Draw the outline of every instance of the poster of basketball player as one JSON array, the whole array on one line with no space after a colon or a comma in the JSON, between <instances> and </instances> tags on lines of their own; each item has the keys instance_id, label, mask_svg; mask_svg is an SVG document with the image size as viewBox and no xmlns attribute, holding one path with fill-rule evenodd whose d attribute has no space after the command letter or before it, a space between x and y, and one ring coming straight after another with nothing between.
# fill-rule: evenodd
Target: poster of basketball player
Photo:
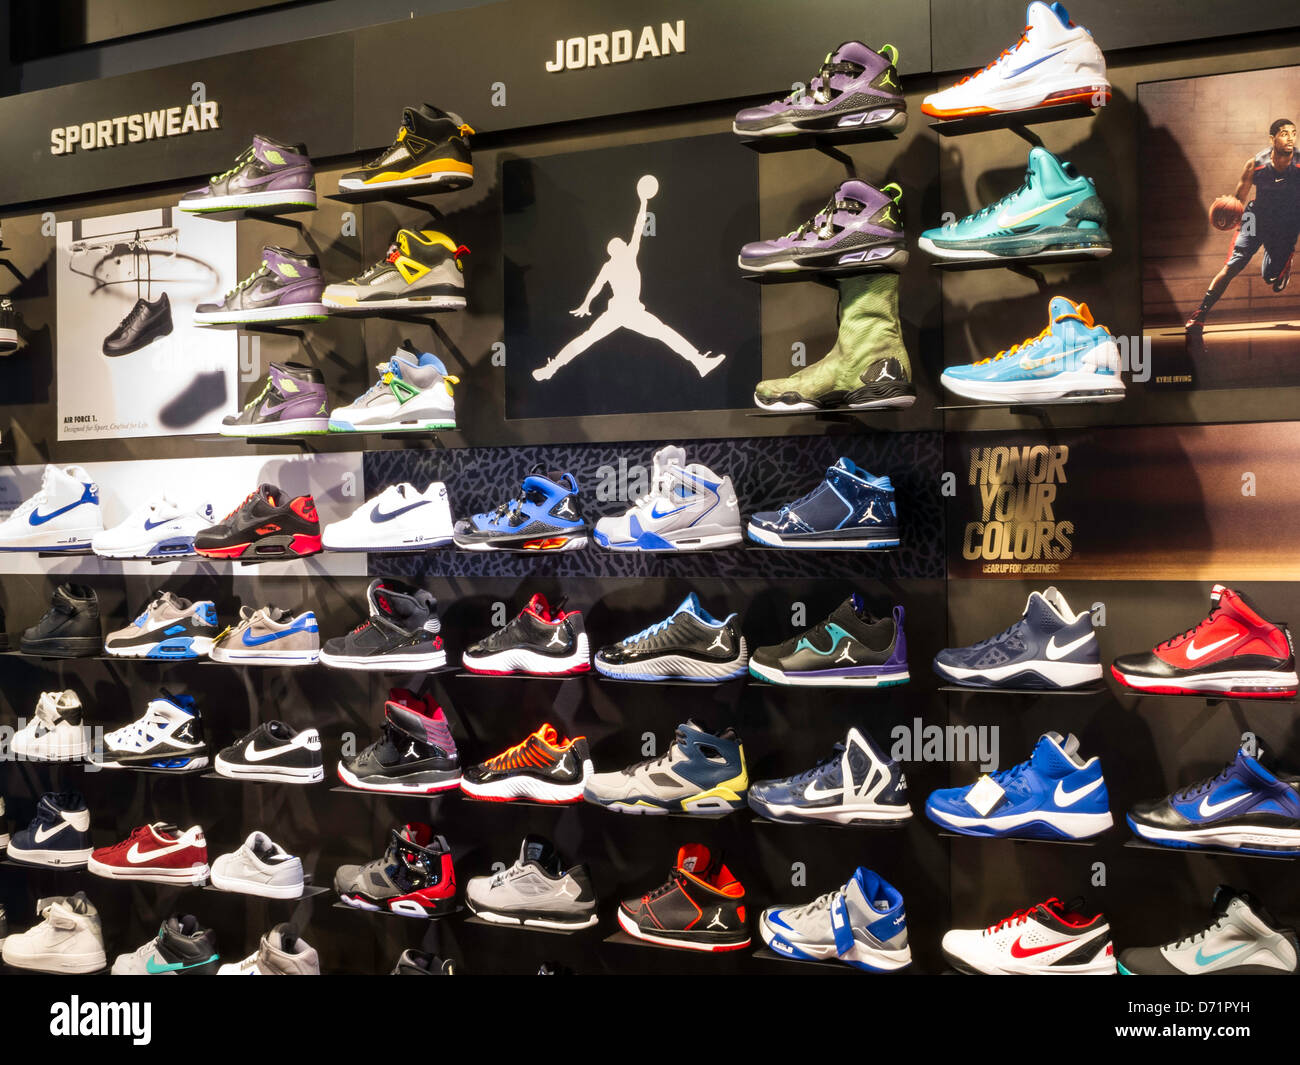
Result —
<instances>
[{"instance_id":1,"label":"poster of basketball player","mask_svg":"<svg viewBox=\"0 0 1300 1065\"><path fill-rule=\"evenodd\" d=\"M1141 141L1141 219L1144 333L1151 341L1154 386L1204 389L1300 385L1300 285L1291 284L1294 254L1300 235L1300 163L1296 155L1300 99L1300 66L1140 84L1137 97L1147 127Z\"/></svg>"},{"instance_id":2,"label":"poster of basketball player","mask_svg":"<svg viewBox=\"0 0 1300 1065\"><path fill-rule=\"evenodd\" d=\"M506 412L509 419L748 407L760 367L758 287L742 278L735 262L738 247L758 229L755 157L727 137L705 137L504 163Z\"/></svg>"}]
</instances>

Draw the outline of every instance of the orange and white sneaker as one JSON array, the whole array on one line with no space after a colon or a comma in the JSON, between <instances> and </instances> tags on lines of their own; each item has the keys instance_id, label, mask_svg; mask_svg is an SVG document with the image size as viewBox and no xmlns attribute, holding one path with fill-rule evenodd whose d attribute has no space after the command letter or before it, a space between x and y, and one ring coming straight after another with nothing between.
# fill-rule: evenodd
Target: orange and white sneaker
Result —
<instances>
[{"instance_id":1,"label":"orange and white sneaker","mask_svg":"<svg viewBox=\"0 0 1300 1065\"><path fill-rule=\"evenodd\" d=\"M1018 42L980 70L961 79L957 84L923 98L922 113L942 119L1011 112L1081 101L1095 107L1106 104L1111 93L1103 54L1087 30L1071 21L1067 9L1059 2L1048 4L1036 0L1028 5L1025 28Z\"/></svg>"},{"instance_id":2,"label":"orange and white sneaker","mask_svg":"<svg viewBox=\"0 0 1300 1065\"><path fill-rule=\"evenodd\" d=\"M1014 914L984 929L954 929L943 935L942 952L949 964L960 973L994 975L1117 975L1117 965L1107 920L1099 913L1089 917L1081 912L1082 898L1066 904L1054 897Z\"/></svg>"},{"instance_id":3,"label":"orange and white sneaker","mask_svg":"<svg viewBox=\"0 0 1300 1065\"><path fill-rule=\"evenodd\" d=\"M543 725L523 741L482 763L464 770L461 779L461 791L474 798L494 801L529 800L544 803L570 803L582 801L586 782L593 772L586 737L562 738L550 723Z\"/></svg>"}]
</instances>

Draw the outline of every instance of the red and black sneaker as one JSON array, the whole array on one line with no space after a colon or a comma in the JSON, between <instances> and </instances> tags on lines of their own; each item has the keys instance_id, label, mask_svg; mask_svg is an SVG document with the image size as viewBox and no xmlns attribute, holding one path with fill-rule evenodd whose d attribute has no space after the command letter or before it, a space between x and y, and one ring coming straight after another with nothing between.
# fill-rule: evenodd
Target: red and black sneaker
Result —
<instances>
[{"instance_id":1,"label":"red and black sneaker","mask_svg":"<svg viewBox=\"0 0 1300 1065\"><path fill-rule=\"evenodd\" d=\"M493 801L528 800L544 803L574 803L583 801L584 788L593 771L586 737L562 738L553 726L547 722L520 743L483 762L465 769L461 778L461 791L474 798Z\"/></svg>"},{"instance_id":2,"label":"red and black sneaker","mask_svg":"<svg viewBox=\"0 0 1300 1065\"><path fill-rule=\"evenodd\" d=\"M518 673L534 675L562 675L589 671L591 667L588 640L581 611L562 611L558 605L553 609L541 593L533 595L520 613L503 627L468 647L462 657L462 666L470 672L495 675Z\"/></svg>"},{"instance_id":3,"label":"red and black sneaker","mask_svg":"<svg viewBox=\"0 0 1300 1065\"><path fill-rule=\"evenodd\" d=\"M618 911L619 924L628 935L656 944L700 951L718 952L744 949L750 944L744 904L745 890L725 865L702 844L686 844L680 848L674 868L665 884L639 898L621 901Z\"/></svg>"},{"instance_id":4,"label":"red and black sneaker","mask_svg":"<svg viewBox=\"0 0 1300 1065\"><path fill-rule=\"evenodd\" d=\"M1268 621L1243 594L1215 584L1211 597L1210 615L1193 628L1156 646L1151 653L1126 655L1116 659L1111 667L1114 677L1125 686L1148 693L1182 695L1208 694L1246 698L1286 698L1296 695L1298 681L1292 640L1286 626Z\"/></svg>"},{"instance_id":5,"label":"red and black sneaker","mask_svg":"<svg viewBox=\"0 0 1300 1065\"><path fill-rule=\"evenodd\" d=\"M276 486L264 483L220 523L199 532L195 538L195 551L205 557L256 561L310 556L322 551L321 529L314 500L311 495L291 497Z\"/></svg>"},{"instance_id":6,"label":"red and black sneaker","mask_svg":"<svg viewBox=\"0 0 1300 1065\"><path fill-rule=\"evenodd\" d=\"M94 849L86 867L91 874L111 879L135 880L159 883L181 883L202 884L208 879L209 871L205 838L201 828L195 825L183 832L173 825L160 822L138 828L125 840L111 846Z\"/></svg>"},{"instance_id":7,"label":"red and black sneaker","mask_svg":"<svg viewBox=\"0 0 1300 1065\"><path fill-rule=\"evenodd\" d=\"M390 844L384 856L361 866L352 865L340 867L335 874L334 883L343 903L359 909L385 911L404 916L427 917L443 914L455 908L456 886L451 852L445 838L434 834L429 825L413 822L392 831Z\"/></svg>"}]
</instances>

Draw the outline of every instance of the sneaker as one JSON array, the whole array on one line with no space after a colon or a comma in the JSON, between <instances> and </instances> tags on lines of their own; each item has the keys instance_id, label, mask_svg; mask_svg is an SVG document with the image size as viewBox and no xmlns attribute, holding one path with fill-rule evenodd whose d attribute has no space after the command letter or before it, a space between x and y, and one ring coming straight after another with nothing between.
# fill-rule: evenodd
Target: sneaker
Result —
<instances>
[{"instance_id":1,"label":"sneaker","mask_svg":"<svg viewBox=\"0 0 1300 1065\"><path fill-rule=\"evenodd\" d=\"M1110 254L1111 242L1106 230L1107 214L1091 180L1040 146L1030 149L1024 184L1001 199L964 218L923 232L917 247L940 259L958 261L1100 257Z\"/></svg>"},{"instance_id":2,"label":"sneaker","mask_svg":"<svg viewBox=\"0 0 1300 1065\"><path fill-rule=\"evenodd\" d=\"M326 525L323 532L323 544L326 550L389 553L426 550L452 543L453 527L447 490L444 482L432 481L422 494L410 482L391 485L358 508L346 518Z\"/></svg>"},{"instance_id":3,"label":"sneaker","mask_svg":"<svg viewBox=\"0 0 1300 1065\"><path fill-rule=\"evenodd\" d=\"M32 718L14 733L10 748L13 756L31 761L86 760L89 750L81 703L75 692L69 689L59 692L44 692L40 694Z\"/></svg>"},{"instance_id":4,"label":"sneaker","mask_svg":"<svg viewBox=\"0 0 1300 1065\"><path fill-rule=\"evenodd\" d=\"M522 843L518 860L508 868L491 875L471 878L466 884L465 899L467 907L479 918L494 924L566 930L588 928L597 924L596 899L586 867L582 864L565 869L558 852L549 840L537 835L527 835Z\"/></svg>"},{"instance_id":5,"label":"sneaker","mask_svg":"<svg viewBox=\"0 0 1300 1065\"><path fill-rule=\"evenodd\" d=\"M239 962L224 964L217 971L217 975L320 975L319 957L315 949L299 936L288 923L281 923L263 936L258 951Z\"/></svg>"},{"instance_id":6,"label":"sneaker","mask_svg":"<svg viewBox=\"0 0 1300 1065\"><path fill-rule=\"evenodd\" d=\"M790 777L751 783L747 797L748 805L758 815L773 821L792 823L827 822L844 825L885 826L904 824L912 818L905 777L900 766L866 734L851 727L843 743L836 743L830 755L810 769Z\"/></svg>"},{"instance_id":7,"label":"sneaker","mask_svg":"<svg viewBox=\"0 0 1300 1065\"><path fill-rule=\"evenodd\" d=\"M261 831L253 831L237 851L218 856L211 865L211 882L213 887L224 891L275 899L296 899L302 896L304 885L304 875L301 859L288 853Z\"/></svg>"},{"instance_id":8,"label":"sneaker","mask_svg":"<svg viewBox=\"0 0 1300 1065\"><path fill-rule=\"evenodd\" d=\"M18 314L11 300L6 297L0 297L0 355L8 355L17 350L20 340L18 329Z\"/></svg>"},{"instance_id":9,"label":"sneaker","mask_svg":"<svg viewBox=\"0 0 1300 1065\"><path fill-rule=\"evenodd\" d=\"M912 959L907 937L906 919L902 894L867 867L859 867L847 884L800 906L774 906L761 911L759 928L763 941L777 954L805 961L840 960L858 969L882 973L895 972L909 965Z\"/></svg>"},{"instance_id":10,"label":"sneaker","mask_svg":"<svg viewBox=\"0 0 1300 1065\"><path fill-rule=\"evenodd\" d=\"M1067 9L1060 3L1031 2L1027 8L1025 28L1018 42L983 68L961 79L957 84L925 97L921 109L926 115L942 119L1018 111L1078 101L1094 107L1105 104L1111 95L1103 54L1087 30L1071 21Z\"/></svg>"},{"instance_id":11,"label":"sneaker","mask_svg":"<svg viewBox=\"0 0 1300 1065\"><path fill-rule=\"evenodd\" d=\"M466 550L512 550L525 552L576 551L586 547L588 527L580 513L578 484L572 473L548 472L538 463L524 480L520 497L503 503L491 512L480 513L457 521L454 528L454 540L457 547Z\"/></svg>"},{"instance_id":12,"label":"sneaker","mask_svg":"<svg viewBox=\"0 0 1300 1065\"><path fill-rule=\"evenodd\" d=\"M186 193L178 203L179 210L192 213L215 213L231 210L240 210L273 213L277 209L318 206L314 170L305 145L279 142L257 133L229 170L211 178L206 186Z\"/></svg>"},{"instance_id":13,"label":"sneaker","mask_svg":"<svg viewBox=\"0 0 1300 1065\"><path fill-rule=\"evenodd\" d=\"M4 797L0 794L0 851L6 850L10 843L10 839L9 824L5 812L5 802Z\"/></svg>"},{"instance_id":14,"label":"sneaker","mask_svg":"<svg viewBox=\"0 0 1300 1065\"><path fill-rule=\"evenodd\" d=\"M267 244L262 251L263 259L258 269L244 279L219 302L200 303L191 317L196 325L246 324L325 319L329 311L322 301L324 281L316 255L302 255L282 247Z\"/></svg>"},{"instance_id":15,"label":"sneaker","mask_svg":"<svg viewBox=\"0 0 1300 1065\"><path fill-rule=\"evenodd\" d=\"M537 593L532 596L520 613L502 628L470 645L462 655L462 666L470 672L493 675L523 674L544 676L582 673L590 671L590 652L581 611L553 609L543 595Z\"/></svg>"},{"instance_id":16,"label":"sneaker","mask_svg":"<svg viewBox=\"0 0 1300 1065\"><path fill-rule=\"evenodd\" d=\"M827 55L818 74L809 80L807 89L800 88L783 99L762 106L744 109L735 116L733 131L744 136L777 137L805 133L825 134L844 133L874 128L896 133L905 128L907 121L906 99L902 92L897 73L898 51L893 45L885 44L877 51L858 41L848 41Z\"/></svg>"},{"instance_id":17,"label":"sneaker","mask_svg":"<svg viewBox=\"0 0 1300 1065\"><path fill-rule=\"evenodd\" d=\"M329 401L323 378L319 370L302 364L271 362L264 387L247 401L239 414L223 417L220 433L224 436L246 438L269 436L323 434L329 431Z\"/></svg>"},{"instance_id":18,"label":"sneaker","mask_svg":"<svg viewBox=\"0 0 1300 1065\"><path fill-rule=\"evenodd\" d=\"M346 406L334 409L329 413L328 428L331 432L357 432L436 431L456 429L456 424L452 386L460 383L460 378L448 374L442 361L434 354L418 352L405 341L390 360L378 365L379 379L360 397Z\"/></svg>"},{"instance_id":19,"label":"sneaker","mask_svg":"<svg viewBox=\"0 0 1300 1065\"><path fill-rule=\"evenodd\" d=\"M737 262L741 269L759 273L771 273L856 271L886 267L897 269L906 264L908 256L904 239L901 204L902 188L893 183L877 188L863 181L851 179L840 185L819 213L782 237L748 243L741 247Z\"/></svg>"},{"instance_id":20,"label":"sneaker","mask_svg":"<svg viewBox=\"0 0 1300 1065\"><path fill-rule=\"evenodd\" d=\"M9 933L7 918L5 914L3 906L0 906L0 948L2 948L4 942L7 938Z\"/></svg>"},{"instance_id":21,"label":"sneaker","mask_svg":"<svg viewBox=\"0 0 1300 1065\"><path fill-rule=\"evenodd\" d=\"M168 591L163 591L153 599L131 625L109 634L104 643L104 651L111 656L160 659L195 659L209 654L214 638L220 634L215 604L210 601L190 601L179 597Z\"/></svg>"},{"instance_id":22,"label":"sneaker","mask_svg":"<svg viewBox=\"0 0 1300 1065\"><path fill-rule=\"evenodd\" d=\"M1022 617L1002 632L966 647L944 649L937 654L932 665L936 674L949 683L966 687L1035 690L1064 690L1098 682L1102 676L1099 645L1089 612L1074 613L1062 594L1053 586L1042 592L1030 593Z\"/></svg>"},{"instance_id":23,"label":"sneaker","mask_svg":"<svg viewBox=\"0 0 1300 1065\"><path fill-rule=\"evenodd\" d=\"M308 494L291 497L273 484L263 483L220 523L199 532L195 538L195 550L204 557L251 561L298 558L318 553L322 550L320 524L313 497Z\"/></svg>"},{"instance_id":24,"label":"sneaker","mask_svg":"<svg viewBox=\"0 0 1300 1065\"><path fill-rule=\"evenodd\" d=\"M749 782L741 740L734 729L727 728L716 734L693 721L678 725L674 740L663 755L645 760L618 771L592 774L587 780L583 792L585 801L623 813L638 814L681 813L708 816L718 816L744 807Z\"/></svg>"},{"instance_id":25,"label":"sneaker","mask_svg":"<svg viewBox=\"0 0 1300 1065\"><path fill-rule=\"evenodd\" d=\"M4 940L2 956L4 964L12 967L50 973L77 974L95 973L105 968L107 964L100 918L96 909L82 891L72 896L55 896L39 900L36 907L42 922L24 932L11 934Z\"/></svg>"},{"instance_id":26,"label":"sneaker","mask_svg":"<svg viewBox=\"0 0 1300 1065\"><path fill-rule=\"evenodd\" d=\"M1212 903L1213 918L1209 926L1193 934L1156 947L1128 948L1119 955L1118 970L1121 975L1295 975L1300 949L1295 931L1279 924L1253 895L1221 884L1215 891Z\"/></svg>"},{"instance_id":27,"label":"sneaker","mask_svg":"<svg viewBox=\"0 0 1300 1065\"><path fill-rule=\"evenodd\" d=\"M320 661L327 666L346 669L427 671L446 667L447 659L441 636L436 598L430 592L390 579L373 580L367 591L369 617L346 635L328 640L320 654Z\"/></svg>"},{"instance_id":28,"label":"sneaker","mask_svg":"<svg viewBox=\"0 0 1300 1065\"><path fill-rule=\"evenodd\" d=\"M664 884L639 898L621 901L617 912L620 926L629 936L660 945L700 951L719 952L743 949L751 943L745 920L745 890L723 862L703 844L690 843L680 848L668 880Z\"/></svg>"},{"instance_id":29,"label":"sneaker","mask_svg":"<svg viewBox=\"0 0 1300 1065\"><path fill-rule=\"evenodd\" d=\"M239 622L215 637L209 655L214 662L245 665L301 666L315 663L319 659L320 649L318 622L313 610L305 610L297 615L270 605L259 608L241 607Z\"/></svg>"},{"instance_id":30,"label":"sneaker","mask_svg":"<svg viewBox=\"0 0 1300 1065\"><path fill-rule=\"evenodd\" d=\"M998 975L1116 975L1117 969L1108 923L1100 912L1090 917L1082 912L1083 900L1079 898L1065 905L1055 897L1013 914L986 928L949 930L942 939L942 952L949 964L960 973Z\"/></svg>"},{"instance_id":31,"label":"sneaker","mask_svg":"<svg viewBox=\"0 0 1300 1065\"><path fill-rule=\"evenodd\" d=\"M846 458L840 458L827 472L825 480L809 493L776 511L754 513L746 530L750 540L766 546L802 549L878 549L896 547L900 544L894 490L889 476L875 477Z\"/></svg>"},{"instance_id":32,"label":"sneaker","mask_svg":"<svg viewBox=\"0 0 1300 1065\"><path fill-rule=\"evenodd\" d=\"M943 829L963 835L990 837L1059 840L1081 840L1097 836L1112 827L1109 798L1099 759L1095 756L1086 761L1078 754L1079 740L1072 734L1064 738L1057 732L1048 732L1040 738L1029 760L1009 769L986 775L968 787L936 790L926 801L926 815Z\"/></svg>"},{"instance_id":33,"label":"sneaker","mask_svg":"<svg viewBox=\"0 0 1300 1065\"><path fill-rule=\"evenodd\" d=\"M150 701L143 716L136 721L105 735L102 754L96 763L106 768L124 768L142 770L187 772L208 767L209 759L203 734L202 721L193 696L173 694L164 688L160 696Z\"/></svg>"},{"instance_id":34,"label":"sneaker","mask_svg":"<svg viewBox=\"0 0 1300 1065\"><path fill-rule=\"evenodd\" d=\"M337 768L337 776L347 786L367 791L414 794L431 794L459 788L461 779L459 755L444 712L432 699L423 698L405 689L391 689L386 705L379 739L354 756L341 760Z\"/></svg>"},{"instance_id":35,"label":"sneaker","mask_svg":"<svg viewBox=\"0 0 1300 1065\"><path fill-rule=\"evenodd\" d=\"M686 464L684 448L669 444L654 454L651 488L646 496L636 499L632 508L622 515L599 518L592 537L599 546L616 551L657 552L699 551L731 546L742 542L737 496L729 477L720 477L701 464Z\"/></svg>"},{"instance_id":36,"label":"sneaker","mask_svg":"<svg viewBox=\"0 0 1300 1065\"><path fill-rule=\"evenodd\" d=\"M344 173L339 180L339 191L399 188L404 190L418 187L417 193L450 191L470 187L474 173L468 139L475 131L458 116L426 103L417 108L404 108L402 123L393 144L359 170Z\"/></svg>"},{"instance_id":37,"label":"sneaker","mask_svg":"<svg viewBox=\"0 0 1300 1065\"><path fill-rule=\"evenodd\" d=\"M194 915L173 915L164 920L156 937L147 942L132 953L119 955L111 967L111 975L211 975L217 972L220 962L213 931L203 927Z\"/></svg>"},{"instance_id":38,"label":"sneaker","mask_svg":"<svg viewBox=\"0 0 1300 1065\"><path fill-rule=\"evenodd\" d=\"M22 653L57 658L89 657L99 654L102 648L102 638L98 599L94 590L90 587L76 584L60 584L52 594L50 608L37 624L25 630L20 642Z\"/></svg>"},{"instance_id":39,"label":"sneaker","mask_svg":"<svg viewBox=\"0 0 1300 1065\"><path fill-rule=\"evenodd\" d=\"M179 883L201 885L207 880L210 872L204 835L200 826L193 826L183 832L174 825L159 822L135 829L127 839L110 846L94 849L87 866L89 873L110 879L144 881L164 884Z\"/></svg>"},{"instance_id":40,"label":"sneaker","mask_svg":"<svg viewBox=\"0 0 1300 1065\"><path fill-rule=\"evenodd\" d=\"M154 301L138 298L132 309L102 342L102 354L107 357L121 357L143 349L156 340L169 335L173 332L173 322L168 295L164 292Z\"/></svg>"},{"instance_id":41,"label":"sneaker","mask_svg":"<svg viewBox=\"0 0 1300 1065\"><path fill-rule=\"evenodd\" d=\"M61 467L46 465L40 490L24 502L0 524L0 550L53 552L58 551L81 552L90 549L94 536L104 531L98 487L83 468L78 466Z\"/></svg>"},{"instance_id":42,"label":"sneaker","mask_svg":"<svg viewBox=\"0 0 1300 1065\"><path fill-rule=\"evenodd\" d=\"M252 732L217 754L214 763L215 772L220 776L233 779L300 784L316 783L324 779L321 739L318 730L311 728L298 731L282 721L272 720L262 724Z\"/></svg>"},{"instance_id":43,"label":"sneaker","mask_svg":"<svg viewBox=\"0 0 1300 1065\"><path fill-rule=\"evenodd\" d=\"M1156 845L1197 850L1227 849L1246 854L1279 855L1300 855L1300 775L1267 768L1263 762L1263 750L1253 756L1242 748L1222 771L1183 787L1163 798L1136 804L1127 815L1128 825L1140 839Z\"/></svg>"},{"instance_id":44,"label":"sneaker","mask_svg":"<svg viewBox=\"0 0 1300 1065\"><path fill-rule=\"evenodd\" d=\"M384 313L396 310L431 312L461 309L466 306L463 256L470 254L469 248L436 230L399 229L385 256L354 278L327 286L322 297L325 307L341 313L373 312Z\"/></svg>"},{"instance_id":45,"label":"sneaker","mask_svg":"<svg viewBox=\"0 0 1300 1065\"><path fill-rule=\"evenodd\" d=\"M719 621L703 608L694 591L667 618L598 651L594 660L595 668L603 675L624 680L652 682L674 680L715 683L744 676L748 673L749 653L734 613Z\"/></svg>"},{"instance_id":46,"label":"sneaker","mask_svg":"<svg viewBox=\"0 0 1300 1065\"><path fill-rule=\"evenodd\" d=\"M91 548L99 557L121 559L187 558L194 555L194 539L198 532L211 526L216 518L211 504L205 503L194 509L183 508L161 494L138 508L123 522L94 536Z\"/></svg>"},{"instance_id":47,"label":"sneaker","mask_svg":"<svg viewBox=\"0 0 1300 1065\"><path fill-rule=\"evenodd\" d=\"M433 954L415 949L406 949L400 956L390 975L454 975L458 972L456 965L452 959L442 959Z\"/></svg>"},{"instance_id":48,"label":"sneaker","mask_svg":"<svg viewBox=\"0 0 1300 1065\"><path fill-rule=\"evenodd\" d=\"M1150 694L1179 695L1207 694L1231 698L1290 698L1296 695L1298 683L1293 643L1287 625L1267 620L1244 594L1217 583L1212 589L1209 615L1190 629L1157 645L1151 652L1123 655L1113 661L1110 672L1123 686Z\"/></svg>"},{"instance_id":49,"label":"sneaker","mask_svg":"<svg viewBox=\"0 0 1300 1065\"><path fill-rule=\"evenodd\" d=\"M584 788L593 771L586 737L562 738L550 723L543 725L523 741L484 762L464 769L460 785L462 791L473 798L497 801L523 800L552 804L581 802Z\"/></svg>"},{"instance_id":50,"label":"sneaker","mask_svg":"<svg viewBox=\"0 0 1300 1065\"><path fill-rule=\"evenodd\" d=\"M77 791L44 794L38 802L36 815L28 827L15 833L10 841L7 853L11 860L52 867L85 866L93 850L89 833L90 817L84 797Z\"/></svg>"},{"instance_id":51,"label":"sneaker","mask_svg":"<svg viewBox=\"0 0 1300 1065\"><path fill-rule=\"evenodd\" d=\"M774 684L833 687L887 687L909 682L903 608L895 605L891 616L878 618L869 612L861 595L854 593L823 621L778 645L757 648L751 656L748 669L754 677Z\"/></svg>"},{"instance_id":52,"label":"sneaker","mask_svg":"<svg viewBox=\"0 0 1300 1065\"><path fill-rule=\"evenodd\" d=\"M1050 299L1047 326L1039 335L973 364L948 367L940 377L941 384L955 395L981 402L1018 404L1066 402L1113 402L1124 398L1125 390L1118 347L1109 330L1095 322L1087 306L1059 296Z\"/></svg>"},{"instance_id":53,"label":"sneaker","mask_svg":"<svg viewBox=\"0 0 1300 1065\"><path fill-rule=\"evenodd\" d=\"M389 847L384 856L361 866L350 865L340 867L335 874L334 885L343 903L358 909L387 912L408 917L430 917L453 911L456 906L456 888L452 856L445 837L435 834L427 824L414 823L392 830Z\"/></svg>"}]
</instances>

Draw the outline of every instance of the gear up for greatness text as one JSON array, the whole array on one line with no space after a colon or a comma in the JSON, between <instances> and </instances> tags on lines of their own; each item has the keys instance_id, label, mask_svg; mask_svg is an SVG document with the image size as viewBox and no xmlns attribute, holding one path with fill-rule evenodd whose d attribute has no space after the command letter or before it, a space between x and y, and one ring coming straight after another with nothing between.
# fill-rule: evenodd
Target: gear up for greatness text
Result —
<instances>
[{"instance_id":1,"label":"gear up for greatness text","mask_svg":"<svg viewBox=\"0 0 1300 1065\"><path fill-rule=\"evenodd\" d=\"M1056 520L1053 507L1057 494L1057 485L1065 483L1069 449L1066 445L1050 446L1039 445L1025 448L1001 447L971 449L968 484L979 488L982 520L970 522L965 527L962 548L963 557L968 561L1006 559L1063 561L1071 556L1074 522Z\"/></svg>"},{"instance_id":2,"label":"gear up for greatness text","mask_svg":"<svg viewBox=\"0 0 1300 1065\"><path fill-rule=\"evenodd\" d=\"M220 128L219 103L213 99L196 103L52 128L50 132L50 153L55 156L75 153L78 149L93 150L167 137L171 137Z\"/></svg>"}]
</instances>

